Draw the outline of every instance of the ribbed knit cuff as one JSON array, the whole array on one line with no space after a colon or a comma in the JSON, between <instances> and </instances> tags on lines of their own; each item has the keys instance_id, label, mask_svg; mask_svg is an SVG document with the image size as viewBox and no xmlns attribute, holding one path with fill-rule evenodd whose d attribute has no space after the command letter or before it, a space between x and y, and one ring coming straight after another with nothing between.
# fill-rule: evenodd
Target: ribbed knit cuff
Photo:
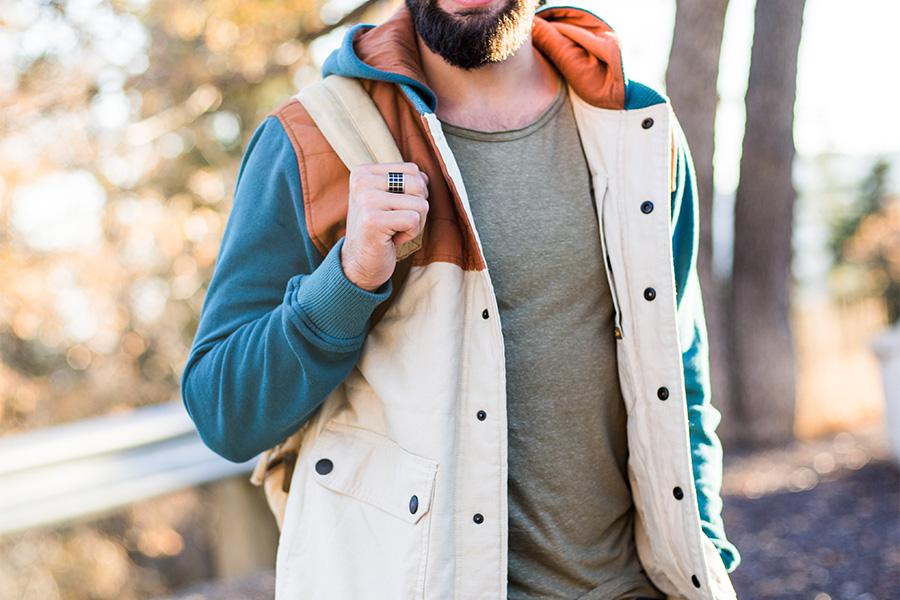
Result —
<instances>
[{"instance_id":1,"label":"ribbed knit cuff","mask_svg":"<svg viewBox=\"0 0 900 600\"><path fill-rule=\"evenodd\" d=\"M393 282L389 279L377 289L371 292L356 285L346 277L341 264L340 253L345 239L343 236L329 251L322 262L312 273L301 277L294 296L295 309L305 317L303 320L319 333L339 341L348 341L366 334L368 322L375 308L390 296Z\"/></svg>"}]
</instances>

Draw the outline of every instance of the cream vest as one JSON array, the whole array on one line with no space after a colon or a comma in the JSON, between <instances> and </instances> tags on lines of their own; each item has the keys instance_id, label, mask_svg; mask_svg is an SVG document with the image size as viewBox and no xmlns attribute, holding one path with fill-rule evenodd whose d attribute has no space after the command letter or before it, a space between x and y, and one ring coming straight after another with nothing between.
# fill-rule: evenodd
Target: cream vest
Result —
<instances>
[{"instance_id":1,"label":"cream vest","mask_svg":"<svg viewBox=\"0 0 900 600\"><path fill-rule=\"evenodd\" d=\"M277 556L276 600L345 600L505 600L507 593L507 437L504 343L489 269L466 270L448 261L412 266L406 283L364 344L359 363L304 426L304 438L293 474ZM701 530L692 472L681 343L677 326L669 202L673 179L672 136L677 125L668 103L628 111L594 107L569 91L597 199L597 213L616 312L619 377L628 415L629 475L636 510L635 527L637 553L650 579L672 599L727 600L737 598L717 549ZM441 163L465 206L469 225L477 232L460 174L434 113L422 114ZM662 209L646 214L634 207L634 199L651 200ZM656 399L660 385L671 391L666 403ZM675 486L684 491L681 499L672 496ZM655 298L645 297L646 288L655 289ZM488 415L483 421L475 416L481 409Z\"/></svg>"}]
</instances>

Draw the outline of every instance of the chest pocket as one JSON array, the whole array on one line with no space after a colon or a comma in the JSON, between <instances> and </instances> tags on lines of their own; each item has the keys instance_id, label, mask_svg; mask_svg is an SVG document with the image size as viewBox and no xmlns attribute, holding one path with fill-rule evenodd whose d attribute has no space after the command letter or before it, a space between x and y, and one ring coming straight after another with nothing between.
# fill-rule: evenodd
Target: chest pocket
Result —
<instances>
[{"instance_id":1,"label":"chest pocket","mask_svg":"<svg viewBox=\"0 0 900 600\"><path fill-rule=\"evenodd\" d=\"M306 457L308 468L304 469L311 481L305 488L307 494L297 526L298 541L291 550L292 569L297 569L305 591L304 598L331 600L338 598L393 598L402 600L420 598L423 592L431 515L438 462L410 452L388 437L371 430L330 421L313 443Z\"/></svg>"},{"instance_id":2,"label":"chest pocket","mask_svg":"<svg viewBox=\"0 0 900 600\"><path fill-rule=\"evenodd\" d=\"M371 505L395 517L412 524L418 523L430 508L437 466L435 461L408 452L388 437L366 429L337 423L329 423L317 439L311 455L314 466L314 480L326 488Z\"/></svg>"}]
</instances>

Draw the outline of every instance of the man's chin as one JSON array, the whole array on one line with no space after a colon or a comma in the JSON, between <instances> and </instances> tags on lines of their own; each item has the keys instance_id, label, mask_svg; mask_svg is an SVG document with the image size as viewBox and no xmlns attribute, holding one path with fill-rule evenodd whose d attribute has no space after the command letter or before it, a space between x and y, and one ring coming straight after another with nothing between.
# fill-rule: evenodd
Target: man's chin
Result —
<instances>
[{"instance_id":1,"label":"man's chin","mask_svg":"<svg viewBox=\"0 0 900 600\"><path fill-rule=\"evenodd\" d=\"M469 70L504 61L524 42L530 29L529 13L533 13L532 0L405 0L412 14L416 30L431 51L439 55L450 65Z\"/></svg>"}]
</instances>

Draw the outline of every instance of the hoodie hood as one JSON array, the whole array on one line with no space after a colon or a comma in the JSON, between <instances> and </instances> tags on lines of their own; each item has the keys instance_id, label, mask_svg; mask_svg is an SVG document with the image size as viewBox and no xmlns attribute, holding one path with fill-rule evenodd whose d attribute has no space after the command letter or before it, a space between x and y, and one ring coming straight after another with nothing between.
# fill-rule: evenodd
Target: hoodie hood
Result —
<instances>
[{"instance_id":1,"label":"hoodie hood","mask_svg":"<svg viewBox=\"0 0 900 600\"><path fill-rule=\"evenodd\" d=\"M620 109L627 108L627 83L624 75L618 37L607 23L587 10L571 7L548 7L536 11L532 33L532 43L560 72L577 95L589 103L600 108ZM377 26L366 24L356 25L347 32L340 47L328 57L323 67L323 77L332 74L394 83L398 84L420 113L435 112L437 97L425 82L412 17L404 3L385 22Z\"/></svg>"}]
</instances>

